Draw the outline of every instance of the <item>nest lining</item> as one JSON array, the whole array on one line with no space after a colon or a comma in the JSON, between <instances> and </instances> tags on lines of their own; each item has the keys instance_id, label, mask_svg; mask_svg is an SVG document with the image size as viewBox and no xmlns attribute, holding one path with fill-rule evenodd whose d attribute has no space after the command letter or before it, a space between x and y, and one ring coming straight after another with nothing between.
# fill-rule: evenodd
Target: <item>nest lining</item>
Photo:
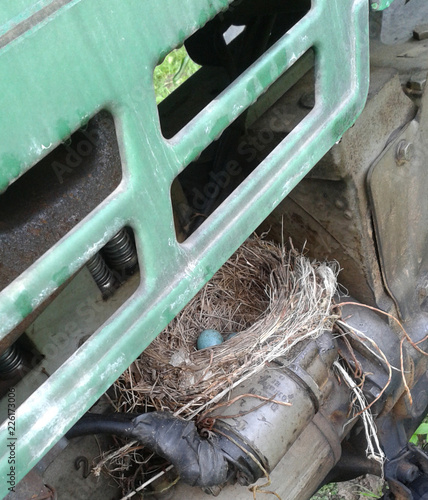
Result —
<instances>
[{"instance_id":1,"label":"nest lining","mask_svg":"<svg viewBox=\"0 0 428 500\"><path fill-rule=\"evenodd\" d=\"M331 328L336 317L332 312L332 302L337 286L338 263L323 263L311 261L293 248L287 249L282 245L255 237L246 241L167 327L115 383L113 404L117 412L143 412L151 409L169 411L189 420L210 408L230 392L232 388L263 368L266 363L287 355L296 344L306 339L315 338L327 329ZM225 339L232 333L237 333L220 345L198 351L195 342L204 329L217 329Z\"/></svg>"}]
</instances>

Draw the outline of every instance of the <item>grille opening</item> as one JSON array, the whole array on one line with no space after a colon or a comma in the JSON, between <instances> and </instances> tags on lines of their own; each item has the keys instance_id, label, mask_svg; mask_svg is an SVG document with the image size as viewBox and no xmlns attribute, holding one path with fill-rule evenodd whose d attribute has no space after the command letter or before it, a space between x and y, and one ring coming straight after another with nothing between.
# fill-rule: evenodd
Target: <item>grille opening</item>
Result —
<instances>
[{"instance_id":1,"label":"grille opening","mask_svg":"<svg viewBox=\"0 0 428 500\"><path fill-rule=\"evenodd\" d=\"M183 242L219 207L248 176L274 149L311 111L315 104L315 82L314 53L312 49L306 53L251 107L225 130L220 138L203 151L199 158L190 164L177 176L172 185L171 194L177 241Z\"/></svg>"},{"instance_id":2,"label":"grille opening","mask_svg":"<svg viewBox=\"0 0 428 500\"><path fill-rule=\"evenodd\" d=\"M116 189L122 178L122 170L113 118L107 111L101 111L88 122L86 126L73 133L70 137L13 183L0 197L0 290L2 290L56 243Z\"/></svg>"},{"instance_id":3,"label":"grille opening","mask_svg":"<svg viewBox=\"0 0 428 500\"><path fill-rule=\"evenodd\" d=\"M181 85L197 71L201 66L192 61L184 46L171 52L164 58L162 63L155 67L153 80L155 89L157 105L161 102L177 88Z\"/></svg>"},{"instance_id":4,"label":"grille opening","mask_svg":"<svg viewBox=\"0 0 428 500\"><path fill-rule=\"evenodd\" d=\"M18 402L22 402L28 397L69 358L105 323L132 297L139 287L141 279L137 255L134 244L134 235L131 227L124 227L98 253L104 260L113 278L112 293L106 294L93 278L87 264L83 266L68 282L55 298L36 316L16 342L24 354L25 364L21 371L14 380ZM10 378L4 382L10 388ZM0 392L2 388L1 376L0 375Z\"/></svg>"},{"instance_id":5,"label":"grille opening","mask_svg":"<svg viewBox=\"0 0 428 500\"><path fill-rule=\"evenodd\" d=\"M43 360L43 356L38 350L34 344L29 338L25 332L16 342L9 346L0 350L0 398L3 398L11 387L15 386L22 378L34 368L38 366Z\"/></svg>"},{"instance_id":6,"label":"grille opening","mask_svg":"<svg viewBox=\"0 0 428 500\"><path fill-rule=\"evenodd\" d=\"M167 139L171 138L226 88L283 35L305 16L311 7L311 0L294 0L286 3L276 0L235 0L226 11L219 14L184 42L188 54L192 61L202 67L179 86L168 97L158 104L159 119L163 136Z\"/></svg>"},{"instance_id":7,"label":"grille opening","mask_svg":"<svg viewBox=\"0 0 428 500\"><path fill-rule=\"evenodd\" d=\"M90 258L86 266L105 300L114 295L117 289L125 283L128 279L139 271L139 266L134 234L130 227L124 227L119 231L102 247L100 251Z\"/></svg>"}]
</instances>

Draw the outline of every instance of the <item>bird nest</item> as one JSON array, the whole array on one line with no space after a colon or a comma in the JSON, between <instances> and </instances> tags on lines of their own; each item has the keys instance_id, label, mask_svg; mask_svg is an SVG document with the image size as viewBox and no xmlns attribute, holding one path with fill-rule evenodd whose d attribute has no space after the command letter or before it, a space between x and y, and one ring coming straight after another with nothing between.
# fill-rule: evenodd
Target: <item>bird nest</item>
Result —
<instances>
[{"instance_id":1,"label":"bird nest","mask_svg":"<svg viewBox=\"0 0 428 500\"><path fill-rule=\"evenodd\" d=\"M316 337L331 327L336 317L332 312L333 297L336 291L338 268L337 264L311 261L293 248L287 249L282 245L254 237L243 244L189 303L181 313L173 320L115 383L112 401L118 412L143 412L151 409L169 411L189 420L213 406L244 380L261 370L268 363L279 357L286 357L297 343ZM196 349L197 338L204 329L216 329L225 339L221 344L201 350Z\"/></svg>"}]
</instances>

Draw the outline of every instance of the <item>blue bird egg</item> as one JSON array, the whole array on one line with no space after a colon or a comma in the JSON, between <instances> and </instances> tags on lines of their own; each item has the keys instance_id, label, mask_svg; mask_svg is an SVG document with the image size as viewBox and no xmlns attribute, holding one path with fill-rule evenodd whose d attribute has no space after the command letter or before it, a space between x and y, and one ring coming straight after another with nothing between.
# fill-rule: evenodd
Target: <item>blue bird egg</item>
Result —
<instances>
[{"instance_id":1,"label":"blue bird egg","mask_svg":"<svg viewBox=\"0 0 428 500\"><path fill-rule=\"evenodd\" d=\"M234 337L239 333L237 332L233 332L229 334L228 334L226 338L226 340L228 340Z\"/></svg>"},{"instance_id":2,"label":"blue bird egg","mask_svg":"<svg viewBox=\"0 0 428 500\"><path fill-rule=\"evenodd\" d=\"M202 331L197 340L197 349L200 350L208 348L217 345L221 344L223 342L223 338L221 334L217 330L211 329L206 330Z\"/></svg>"}]
</instances>

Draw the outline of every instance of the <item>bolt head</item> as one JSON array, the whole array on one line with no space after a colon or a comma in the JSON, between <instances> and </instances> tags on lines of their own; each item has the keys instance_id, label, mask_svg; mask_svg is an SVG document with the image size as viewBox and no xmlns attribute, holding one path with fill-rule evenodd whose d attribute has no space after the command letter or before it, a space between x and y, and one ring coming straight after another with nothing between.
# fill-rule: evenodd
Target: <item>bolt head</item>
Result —
<instances>
[{"instance_id":1,"label":"bolt head","mask_svg":"<svg viewBox=\"0 0 428 500\"><path fill-rule=\"evenodd\" d=\"M315 107L315 93L313 92L305 92L300 98L299 103L301 106L307 109L311 109Z\"/></svg>"},{"instance_id":2,"label":"bolt head","mask_svg":"<svg viewBox=\"0 0 428 500\"><path fill-rule=\"evenodd\" d=\"M203 488L202 489L206 494L211 495L215 497L218 496L221 492L222 488L219 486L212 486Z\"/></svg>"},{"instance_id":3,"label":"bolt head","mask_svg":"<svg viewBox=\"0 0 428 500\"><path fill-rule=\"evenodd\" d=\"M406 86L408 90L414 93L422 94L423 91L425 87L427 79L427 74L424 70L423 72L418 72L412 75L409 79Z\"/></svg>"},{"instance_id":4,"label":"bolt head","mask_svg":"<svg viewBox=\"0 0 428 500\"><path fill-rule=\"evenodd\" d=\"M421 40L428 39L428 24L422 24L424 25L419 25L414 28L413 33L413 38L417 40Z\"/></svg>"},{"instance_id":5,"label":"bolt head","mask_svg":"<svg viewBox=\"0 0 428 500\"><path fill-rule=\"evenodd\" d=\"M406 163L411 161L413 159L415 150L414 145L414 144L405 140L401 140L403 141L400 141L397 147L396 154L396 160L398 165L402 165Z\"/></svg>"},{"instance_id":6,"label":"bolt head","mask_svg":"<svg viewBox=\"0 0 428 500\"><path fill-rule=\"evenodd\" d=\"M240 471L238 471L237 476L237 481L241 486L245 486L249 484L250 484L250 482L249 478L245 474Z\"/></svg>"},{"instance_id":7,"label":"bolt head","mask_svg":"<svg viewBox=\"0 0 428 500\"><path fill-rule=\"evenodd\" d=\"M378 396L379 398L380 392L381 392L377 386L373 385L372 385L369 390L370 394L376 399Z\"/></svg>"},{"instance_id":8,"label":"bolt head","mask_svg":"<svg viewBox=\"0 0 428 500\"><path fill-rule=\"evenodd\" d=\"M398 464L397 471L397 478L402 481L408 484L414 481L419 474L419 470L417 466L407 461L404 460Z\"/></svg>"}]
</instances>

